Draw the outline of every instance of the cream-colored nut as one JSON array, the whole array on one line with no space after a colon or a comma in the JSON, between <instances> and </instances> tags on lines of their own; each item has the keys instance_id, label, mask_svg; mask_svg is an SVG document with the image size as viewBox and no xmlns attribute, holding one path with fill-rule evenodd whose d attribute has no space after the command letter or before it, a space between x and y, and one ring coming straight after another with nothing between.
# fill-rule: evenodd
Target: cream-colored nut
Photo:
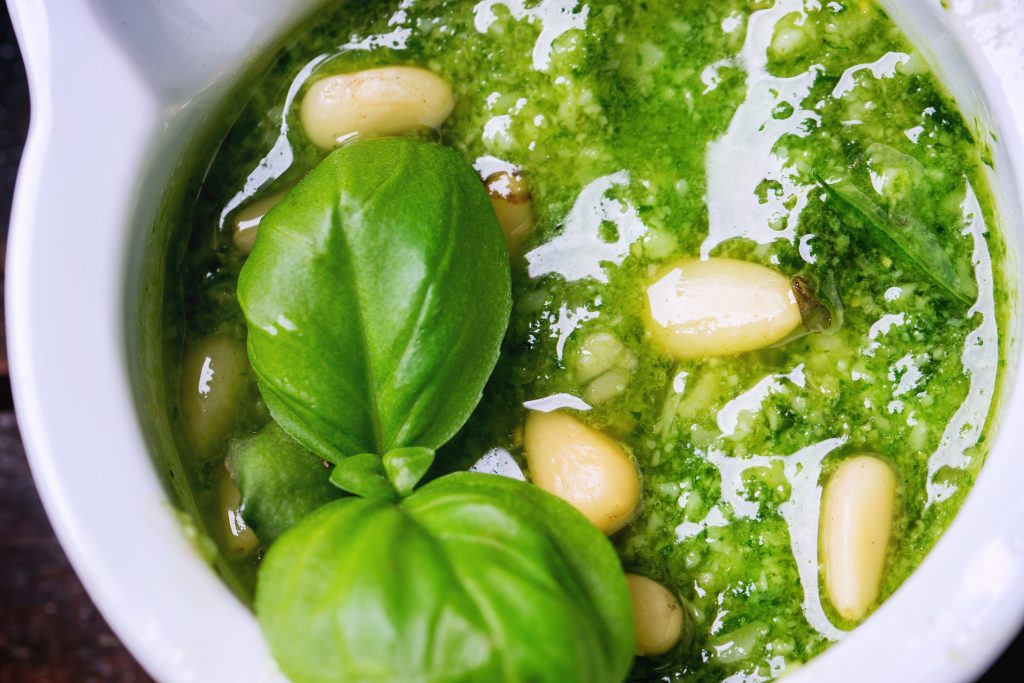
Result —
<instances>
[{"instance_id":1,"label":"cream-colored nut","mask_svg":"<svg viewBox=\"0 0 1024 683\"><path fill-rule=\"evenodd\" d=\"M711 258L707 260L688 259L677 262L662 270L653 284L648 287L645 317L650 334L670 356L679 360L731 355L772 345L787 337L801 322L799 308L788 279L778 272L756 264L725 258Z\"/></svg>"},{"instance_id":2,"label":"cream-colored nut","mask_svg":"<svg viewBox=\"0 0 1024 683\"><path fill-rule=\"evenodd\" d=\"M604 533L610 534L622 528L630 519L638 504L640 496L640 478L635 466L620 444L601 432L566 414L531 412L525 422L524 443L531 479L535 485L567 501L582 513Z\"/></svg>"},{"instance_id":3,"label":"cream-colored nut","mask_svg":"<svg viewBox=\"0 0 1024 683\"><path fill-rule=\"evenodd\" d=\"M631 379L631 373L623 368L614 368L593 380L585 389L582 397L584 401L591 405L598 405L622 394L627 388Z\"/></svg>"},{"instance_id":4,"label":"cream-colored nut","mask_svg":"<svg viewBox=\"0 0 1024 683\"><path fill-rule=\"evenodd\" d=\"M827 594L836 611L845 619L856 620L863 618L878 599L882 583L894 515L896 476L890 465L874 455L858 455L842 462L827 482L822 498L819 537L819 552Z\"/></svg>"},{"instance_id":5,"label":"cream-colored nut","mask_svg":"<svg viewBox=\"0 0 1024 683\"><path fill-rule=\"evenodd\" d=\"M707 641L706 646L717 662L730 665L749 661L758 651L762 646L762 641L769 632L768 628L763 622L755 621L727 632L720 632Z\"/></svg>"},{"instance_id":6,"label":"cream-colored nut","mask_svg":"<svg viewBox=\"0 0 1024 683\"><path fill-rule=\"evenodd\" d=\"M619 338L610 332L600 331L588 335L582 342L576 355L575 371L577 379L582 382L587 382L603 374L617 365L628 352L625 346Z\"/></svg>"},{"instance_id":7,"label":"cream-colored nut","mask_svg":"<svg viewBox=\"0 0 1024 683\"><path fill-rule=\"evenodd\" d=\"M224 525L222 532L225 548L231 553L241 555L250 555L260 543L254 533L245 523L240 512L241 496L240 492L228 473L226 471L218 486L218 513Z\"/></svg>"},{"instance_id":8,"label":"cream-colored nut","mask_svg":"<svg viewBox=\"0 0 1024 683\"><path fill-rule=\"evenodd\" d=\"M815 24L800 13L794 12L783 17L777 22L768 52L768 56L774 60L781 60L793 57L808 49L817 43Z\"/></svg>"},{"instance_id":9,"label":"cream-colored nut","mask_svg":"<svg viewBox=\"0 0 1024 683\"><path fill-rule=\"evenodd\" d=\"M216 447L228 436L235 424L238 404L248 381L248 362L243 342L233 336L218 334L198 340L188 346L182 359L180 397L183 428L188 439L199 455L206 456L216 455Z\"/></svg>"},{"instance_id":10,"label":"cream-colored nut","mask_svg":"<svg viewBox=\"0 0 1024 683\"><path fill-rule=\"evenodd\" d=\"M249 254L254 246L260 224L263 218L283 197L285 193L276 193L253 201L237 212L234 219L233 232L233 241L237 248L244 254Z\"/></svg>"},{"instance_id":11,"label":"cream-colored nut","mask_svg":"<svg viewBox=\"0 0 1024 683\"><path fill-rule=\"evenodd\" d=\"M626 573L627 586L632 596L635 634L634 652L640 656L662 655L672 649L680 639L684 622L683 609L675 595L659 583L641 575Z\"/></svg>"},{"instance_id":12,"label":"cream-colored nut","mask_svg":"<svg viewBox=\"0 0 1024 683\"><path fill-rule=\"evenodd\" d=\"M353 136L370 137L400 134L420 127L439 128L454 108L454 92L445 80L428 70L416 67L399 66L378 68L326 77L313 83L306 92L300 107L300 118L306 134L313 143L323 148L330 148Z\"/></svg>"},{"instance_id":13,"label":"cream-colored nut","mask_svg":"<svg viewBox=\"0 0 1024 683\"><path fill-rule=\"evenodd\" d=\"M534 227L531 196L528 187L520 174L500 171L489 176L485 181L493 206L504 234L507 247L510 257L515 258L520 254L523 243Z\"/></svg>"}]
</instances>

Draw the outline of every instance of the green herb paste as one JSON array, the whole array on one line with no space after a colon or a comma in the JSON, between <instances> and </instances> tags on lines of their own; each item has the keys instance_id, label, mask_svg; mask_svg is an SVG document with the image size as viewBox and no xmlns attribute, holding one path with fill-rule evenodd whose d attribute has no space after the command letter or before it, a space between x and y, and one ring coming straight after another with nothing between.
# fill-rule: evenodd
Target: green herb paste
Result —
<instances>
[{"instance_id":1,"label":"green herb paste","mask_svg":"<svg viewBox=\"0 0 1024 683\"><path fill-rule=\"evenodd\" d=\"M431 69L453 85L458 103L438 138L465 156L485 178L495 171L519 168L530 184L536 226L513 264L513 317L497 368L470 423L440 453L430 477L455 469L516 471L522 464L521 426L528 407L560 405L627 445L642 472L643 500L634 521L613 537L626 569L652 577L680 595L689 625L681 644L665 657L636 659L634 680L766 681L821 652L854 625L841 621L821 594L817 550L820 486L844 455L877 452L896 469L898 510L881 599L897 589L938 539L963 501L982 463L1000 381L1007 304L1002 244L985 176L984 147L923 60L885 13L869 0L649 0L645 2L556 0L404 0L328 3L285 43L270 69L245 82L245 108L222 112L223 141L212 158L194 208L178 232L188 243L184 259L172 265L167 336L189 345L214 335L244 344L245 326L234 292L244 256L232 243L232 219L247 203L288 190L327 154L305 138L297 111L305 85L324 75L405 63ZM727 255L812 279L835 309L828 331L803 334L774 347L725 358L672 362L644 336L644 293L657 269L674 258ZM232 399L238 406L228 434L203 454L182 440L181 467L193 491L200 528L220 546L222 572L241 595L248 596L262 549L233 546L222 492L229 439L253 434L270 419L250 372L244 367ZM826 190L838 181L856 187L889 217L910 215L939 242L941 264L909 260L874 233L880 228Z\"/></svg>"}]
</instances>

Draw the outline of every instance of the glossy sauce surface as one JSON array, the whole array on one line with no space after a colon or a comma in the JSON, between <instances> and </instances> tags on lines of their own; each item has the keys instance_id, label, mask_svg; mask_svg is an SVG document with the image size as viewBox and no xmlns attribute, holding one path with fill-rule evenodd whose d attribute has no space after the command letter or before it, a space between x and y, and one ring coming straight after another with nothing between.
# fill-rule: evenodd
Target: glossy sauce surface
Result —
<instances>
[{"instance_id":1,"label":"glossy sauce surface","mask_svg":"<svg viewBox=\"0 0 1024 683\"><path fill-rule=\"evenodd\" d=\"M449 469L471 468L517 475L526 462L521 430L529 410L560 409L624 445L641 470L641 503L632 521L613 536L627 570L653 578L679 596L691 634L664 655L636 660L635 680L764 681L819 653L852 627L828 604L818 569L818 536L822 486L844 457L870 450L892 464L897 480L895 516L881 591L883 600L909 575L954 515L983 461L986 427L999 384L1003 249L982 172L984 151L921 58L874 3L864 0L782 0L582 3L575 0L404 1L327 5L281 53L270 72L246 85L252 94L215 155L188 226L189 247L179 269L183 319L168 321L168 337L182 337L187 350L230 337L244 345L244 326L233 291L246 252L231 238L238 216L262 200L288 190L327 153L304 134L298 106L311 84L324 76L383 66L414 65L430 69L453 86L456 107L437 135L472 161L483 181L500 171L520 173L529 183L533 216L530 234L516 237L522 257L514 261L514 316L497 370L471 422L442 453ZM650 288L681 260L722 256L755 264L785 280L805 275L834 310L828 331L809 333L777 298L787 329L753 346L672 355L649 330ZM961 277L976 281L979 295L970 307L953 302L921 273L868 237L865 227L836 208L816 180L842 177L894 207L909 207L937 236ZM249 374L230 382L237 412L226 435L182 455L203 529L228 556L228 577L244 595L259 557L219 522L228 439L251 433L269 419ZM697 302L716 311L713 286Z\"/></svg>"}]
</instances>

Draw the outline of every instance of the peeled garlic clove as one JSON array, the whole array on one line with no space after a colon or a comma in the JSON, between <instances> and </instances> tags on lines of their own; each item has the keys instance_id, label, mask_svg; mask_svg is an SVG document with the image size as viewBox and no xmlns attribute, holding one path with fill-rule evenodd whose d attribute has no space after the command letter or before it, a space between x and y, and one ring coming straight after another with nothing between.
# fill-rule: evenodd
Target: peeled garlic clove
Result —
<instances>
[{"instance_id":1,"label":"peeled garlic clove","mask_svg":"<svg viewBox=\"0 0 1024 683\"><path fill-rule=\"evenodd\" d=\"M258 228L263 218L283 197L285 193L277 193L253 201L237 212L234 219L232 237L236 246L242 253L247 255L252 251L258 232Z\"/></svg>"},{"instance_id":2,"label":"peeled garlic clove","mask_svg":"<svg viewBox=\"0 0 1024 683\"><path fill-rule=\"evenodd\" d=\"M601 432L566 414L531 412L526 421L524 432L524 443L531 480L537 486L567 501L582 513L604 533L610 534L622 528L632 516L640 500L640 478L635 466L620 444Z\"/></svg>"},{"instance_id":3,"label":"peeled garlic clove","mask_svg":"<svg viewBox=\"0 0 1024 683\"><path fill-rule=\"evenodd\" d=\"M648 329L655 341L672 357L679 360L731 355L769 346L786 338L801 322L800 310L787 278L774 270L755 264L727 258L712 258L707 260L689 259L676 262L661 272L655 282L648 287L645 317Z\"/></svg>"},{"instance_id":4,"label":"peeled garlic clove","mask_svg":"<svg viewBox=\"0 0 1024 683\"><path fill-rule=\"evenodd\" d=\"M378 68L326 77L312 84L303 98L300 108L300 118L306 134L313 143L323 148L330 148L352 137L374 137L406 133L419 127L440 128L454 107L454 95L449 83L432 72L419 67L399 66Z\"/></svg>"},{"instance_id":5,"label":"peeled garlic clove","mask_svg":"<svg viewBox=\"0 0 1024 683\"><path fill-rule=\"evenodd\" d=\"M853 621L863 618L879 597L885 568L895 508L896 476L891 466L875 455L858 455L842 462L827 482L822 497L819 534L819 553L828 598L841 617Z\"/></svg>"},{"instance_id":6,"label":"peeled garlic clove","mask_svg":"<svg viewBox=\"0 0 1024 683\"><path fill-rule=\"evenodd\" d=\"M635 574L626 574L627 584L632 598L635 634L634 653L641 656L661 655L672 649L680 639L684 623L684 615L682 607L675 595L659 583L649 578Z\"/></svg>"},{"instance_id":7,"label":"peeled garlic clove","mask_svg":"<svg viewBox=\"0 0 1024 683\"><path fill-rule=\"evenodd\" d=\"M200 339L189 344L184 353L181 368L180 402L183 427L187 438L199 455L208 456L216 454L215 447L229 436L235 424L239 402L248 382L249 367L244 344L241 340L227 334L219 334Z\"/></svg>"}]
</instances>

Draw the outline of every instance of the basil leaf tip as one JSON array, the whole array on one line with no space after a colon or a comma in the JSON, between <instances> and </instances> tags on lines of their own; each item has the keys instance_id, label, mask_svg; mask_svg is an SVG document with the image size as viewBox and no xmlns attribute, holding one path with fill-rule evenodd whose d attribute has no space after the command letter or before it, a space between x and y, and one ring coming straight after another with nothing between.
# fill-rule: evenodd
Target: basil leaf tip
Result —
<instances>
[{"instance_id":1,"label":"basil leaf tip","mask_svg":"<svg viewBox=\"0 0 1024 683\"><path fill-rule=\"evenodd\" d=\"M397 498L397 493L385 473L381 458L375 454L365 453L351 456L339 461L332 471L330 477L330 482L342 490L365 498L387 500L393 500Z\"/></svg>"},{"instance_id":2,"label":"basil leaf tip","mask_svg":"<svg viewBox=\"0 0 1024 683\"><path fill-rule=\"evenodd\" d=\"M390 450L382 459L384 470L389 480L399 495L403 497L410 495L415 487L427 472L434 460L435 452L431 449L420 447L408 447Z\"/></svg>"}]
</instances>

